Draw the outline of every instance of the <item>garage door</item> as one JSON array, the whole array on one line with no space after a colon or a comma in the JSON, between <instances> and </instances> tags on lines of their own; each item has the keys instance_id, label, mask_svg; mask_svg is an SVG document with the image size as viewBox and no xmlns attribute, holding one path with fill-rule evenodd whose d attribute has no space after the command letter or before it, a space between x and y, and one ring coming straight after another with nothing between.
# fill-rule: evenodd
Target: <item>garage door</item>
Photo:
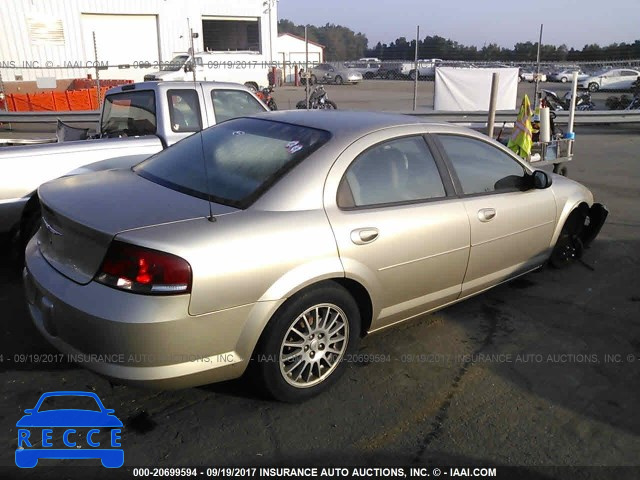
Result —
<instances>
[{"instance_id":1,"label":"garage door","mask_svg":"<svg viewBox=\"0 0 640 480\"><path fill-rule=\"evenodd\" d=\"M130 15L82 14L82 26L87 60L94 60L92 32L96 34L98 57L99 62L109 61L109 65L130 64L144 62L159 62L159 53L157 19L156 15ZM102 78L142 80L144 72L139 69L125 69L111 68L106 72L99 73Z\"/></svg>"}]
</instances>

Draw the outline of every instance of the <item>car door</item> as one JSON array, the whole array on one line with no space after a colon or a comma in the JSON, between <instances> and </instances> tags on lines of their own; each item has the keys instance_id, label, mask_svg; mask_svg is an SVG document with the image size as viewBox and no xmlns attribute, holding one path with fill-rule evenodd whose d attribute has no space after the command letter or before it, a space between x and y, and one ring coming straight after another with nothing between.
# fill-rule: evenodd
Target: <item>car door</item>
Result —
<instances>
[{"instance_id":1,"label":"car door","mask_svg":"<svg viewBox=\"0 0 640 480\"><path fill-rule=\"evenodd\" d=\"M325 208L336 239L339 254L347 276L361 282L371 294L373 301L373 317L372 330L379 329L453 301L459 297L469 254L469 222L462 202L454 196L453 185L441 160L434 156L422 135L424 127L413 126L407 133L407 127L392 132L385 130L367 136L355 142L342 153L330 171L325 188Z\"/></svg>"},{"instance_id":2,"label":"car door","mask_svg":"<svg viewBox=\"0 0 640 480\"><path fill-rule=\"evenodd\" d=\"M619 85L616 87L621 90L628 90L632 89L632 86L638 77L638 73L632 70L622 70L620 76L620 80Z\"/></svg>"},{"instance_id":3,"label":"car door","mask_svg":"<svg viewBox=\"0 0 640 480\"><path fill-rule=\"evenodd\" d=\"M554 195L550 189L527 188L530 178L525 167L508 152L478 137L448 134L439 134L437 138L446 156L457 191L461 196L470 222L471 245L469 261L462 289L462 296L473 294L541 264L546 258L554 229L556 216L556 205Z\"/></svg>"},{"instance_id":4,"label":"car door","mask_svg":"<svg viewBox=\"0 0 640 480\"><path fill-rule=\"evenodd\" d=\"M620 81L619 70L613 70L603 74L600 78L600 88L610 90L608 89L613 89L617 88L616 84Z\"/></svg>"}]
</instances>

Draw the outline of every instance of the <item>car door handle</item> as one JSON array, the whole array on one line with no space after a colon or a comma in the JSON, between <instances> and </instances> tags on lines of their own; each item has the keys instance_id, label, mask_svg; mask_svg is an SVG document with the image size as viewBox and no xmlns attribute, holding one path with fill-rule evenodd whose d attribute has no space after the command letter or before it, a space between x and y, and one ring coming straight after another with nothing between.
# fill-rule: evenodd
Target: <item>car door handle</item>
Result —
<instances>
[{"instance_id":1,"label":"car door handle","mask_svg":"<svg viewBox=\"0 0 640 480\"><path fill-rule=\"evenodd\" d=\"M370 243L374 241L378 238L379 233L376 228L368 227L370 228L364 228L353 230L351 233L351 239L354 244L358 245L362 245Z\"/></svg>"},{"instance_id":2,"label":"car door handle","mask_svg":"<svg viewBox=\"0 0 640 480\"><path fill-rule=\"evenodd\" d=\"M485 209L480 209L478 212L478 219L482 222L488 222L495 218L496 214L496 210L492 208L483 208Z\"/></svg>"}]
</instances>

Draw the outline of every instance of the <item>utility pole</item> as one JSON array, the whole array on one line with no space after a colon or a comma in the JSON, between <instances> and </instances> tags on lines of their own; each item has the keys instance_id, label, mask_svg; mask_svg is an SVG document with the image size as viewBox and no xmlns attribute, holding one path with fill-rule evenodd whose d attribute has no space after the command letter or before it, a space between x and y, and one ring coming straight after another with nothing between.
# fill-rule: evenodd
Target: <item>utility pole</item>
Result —
<instances>
[{"instance_id":1,"label":"utility pole","mask_svg":"<svg viewBox=\"0 0 640 480\"><path fill-rule=\"evenodd\" d=\"M305 70L304 72L306 80L305 81L305 99L306 103L305 103L307 110L309 107L309 84L311 77L308 70L309 66L308 57L308 29L305 25L304 35L305 43Z\"/></svg>"},{"instance_id":2,"label":"utility pole","mask_svg":"<svg viewBox=\"0 0 640 480\"><path fill-rule=\"evenodd\" d=\"M537 53L537 71L535 80L534 101L534 107L533 105L534 112L537 107L538 103L538 94L539 84L540 70L541 50L541 46L543 31L543 24L541 24L540 29L539 39Z\"/></svg>"},{"instance_id":3,"label":"utility pole","mask_svg":"<svg viewBox=\"0 0 640 480\"><path fill-rule=\"evenodd\" d=\"M417 93L419 76L418 61L418 44L420 36L420 29L419 24L417 27L416 40L414 56L414 72L415 76L414 81L414 88L413 107L414 112L417 107Z\"/></svg>"},{"instance_id":4,"label":"utility pole","mask_svg":"<svg viewBox=\"0 0 640 480\"><path fill-rule=\"evenodd\" d=\"M268 19L269 23L269 30L268 28L269 36L269 61L271 68L273 65L273 47L272 24L272 10L275 5L279 0L265 0L262 5L267 8L267 10L269 17Z\"/></svg>"}]
</instances>

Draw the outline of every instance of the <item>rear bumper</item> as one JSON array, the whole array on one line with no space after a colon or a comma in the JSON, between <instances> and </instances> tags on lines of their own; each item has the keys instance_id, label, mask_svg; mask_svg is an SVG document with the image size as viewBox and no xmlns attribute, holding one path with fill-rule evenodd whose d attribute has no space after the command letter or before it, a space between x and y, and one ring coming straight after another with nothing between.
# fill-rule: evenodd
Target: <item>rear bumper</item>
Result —
<instances>
[{"instance_id":1,"label":"rear bumper","mask_svg":"<svg viewBox=\"0 0 640 480\"><path fill-rule=\"evenodd\" d=\"M583 243L584 247L588 247L598 235L602 228L609 213L607 207L599 203L594 203L589 210L588 217L588 224L583 229L580 236Z\"/></svg>"},{"instance_id":2,"label":"rear bumper","mask_svg":"<svg viewBox=\"0 0 640 480\"><path fill-rule=\"evenodd\" d=\"M83 285L73 282L59 273L48 264L32 239L27 247L25 256L26 262L23 278L28 308L37 329L56 348L67 355L66 359L116 381L158 388L181 388L217 382L239 377L245 370L255 343L243 340L260 335L247 335L247 324L251 316L263 316L277 302L261 302L197 316L188 315L189 294L163 297L139 295L121 291L93 282Z\"/></svg>"}]
</instances>

